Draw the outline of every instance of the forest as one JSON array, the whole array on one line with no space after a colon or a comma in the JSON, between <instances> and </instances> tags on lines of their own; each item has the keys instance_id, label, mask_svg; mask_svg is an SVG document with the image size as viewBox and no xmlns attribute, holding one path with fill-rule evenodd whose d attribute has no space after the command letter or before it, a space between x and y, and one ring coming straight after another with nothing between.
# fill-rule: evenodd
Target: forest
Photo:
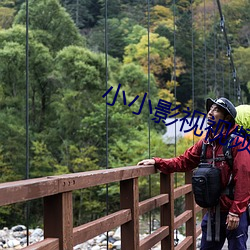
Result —
<instances>
[{"instance_id":1,"label":"forest","mask_svg":"<svg viewBox=\"0 0 250 250\"><path fill-rule=\"evenodd\" d=\"M151 0L146 1L138 0L2 0L0 5L0 183L31 178L135 165L140 160L154 156L168 158L180 154L198 139L189 134L183 138L178 139L178 145L161 140L167 129L164 123L153 118L160 99L172 104L171 108L179 107L180 115L188 108L193 111L205 112L205 98L225 96L235 104L249 103L250 99L250 2L246 0L220 0L224 19L220 18L216 0ZM107 186L74 192L74 212L75 226L96 218L107 212L106 200ZM19 205L0 207L0 227L15 225L25 220L25 203ZM157 176L149 182L147 178L140 179L140 199L144 199L150 194L158 193L159 184ZM30 202L30 225L42 225L42 200ZM115 183L108 187L109 211L115 211L119 206L119 186ZM228 48L222 29L222 20L225 21L228 40L231 48ZM233 70L229 58L229 53L233 58L237 76ZM183 179L176 175L176 186L181 184Z\"/></svg>"}]
</instances>

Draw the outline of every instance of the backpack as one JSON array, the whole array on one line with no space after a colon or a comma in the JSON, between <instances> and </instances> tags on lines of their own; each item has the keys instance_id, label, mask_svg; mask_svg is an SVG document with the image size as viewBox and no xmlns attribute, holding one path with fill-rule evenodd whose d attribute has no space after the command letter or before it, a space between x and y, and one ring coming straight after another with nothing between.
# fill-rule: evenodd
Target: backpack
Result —
<instances>
[{"instance_id":1,"label":"backpack","mask_svg":"<svg viewBox=\"0 0 250 250\"><path fill-rule=\"evenodd\" d=\"M221 180L221 171L210 163L200 163L197 170L195 170L192 177L192 181L193 191L196 203L201 207L205 208L217 206L221 192L220 178Z\"/></svg>"},{"instance_id":2,"label":"backpack","mask_svg":"<svg viewBox=\"0 0 250 250\"><path fill-rule=\"evenodd\" d=\"M192 186L195 199L196 202L200 207L207 208L215 207L219 202L219 199L222 193L221 182L221 169L214 167L212 163L207 163L205 158L207 146L204 142L202 146L201 161L197 169L193 172L192 181ZM224 157L218 157L213 160L215 161L221 161L226 160L231 170L233 166L232 147L230 147L231 143L236 136L234 134L229 136L228 143L223 146L223 151ZM233 200L233 185L231 181L230 181L225 191L228 196Z\"/></svg>"},{"instance_id":3,"label":"backpack","mask_svg":"<svg viewBox=\"0 0 250 250\"><path fill-rule=\"evenodd\" d=\"M211 211L211 207L215 207L215 241L220 241L220 208L219 199L222 193L222 192L228 195L230 199L233 199L233 183L230 177L230 180L224 192L221 187L221 170L213 166L213 163L206 163L206 154L207 144L203 143L202 146L201 161L197 168L194 172L192 178L192 184L194 196L196 203L200 206L208 209L208 215L207 232L206 241L212 241ZM223 151L224 157L218 157L212 160L214 161L219 161L226 160L232 172L233 162L232 151L230 146L232 142L236 135L233 134L229 136L228 141L223 147Z\"/></svg>"}]
</instances>

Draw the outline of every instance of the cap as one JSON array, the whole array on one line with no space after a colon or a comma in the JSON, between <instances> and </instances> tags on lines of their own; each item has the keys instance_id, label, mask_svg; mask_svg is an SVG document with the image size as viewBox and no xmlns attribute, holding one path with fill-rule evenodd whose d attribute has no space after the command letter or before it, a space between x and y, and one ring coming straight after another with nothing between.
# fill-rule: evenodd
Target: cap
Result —
<instances>
[{"instance_id":1,"label":"cap","mask_svg":"<svg viewBox=\"0 0 250 250\"><path fill-rule=\"evenodd\" d=\"M225 110L235 119L236 117L237 112L234 105L226 98L222 97L221 98L213 100L214 99L208 98L206 101L206 105L207 113L208 113L212 105L215 104L219 106Z\"/></svg>"}]
</instances>

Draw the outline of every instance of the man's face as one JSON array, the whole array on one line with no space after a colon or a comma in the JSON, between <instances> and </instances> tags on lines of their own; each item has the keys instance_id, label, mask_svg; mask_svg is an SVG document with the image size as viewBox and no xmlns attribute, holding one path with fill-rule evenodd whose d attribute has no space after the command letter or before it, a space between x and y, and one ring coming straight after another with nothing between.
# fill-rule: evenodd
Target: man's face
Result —
<instances>
[{"instance_id":1,"label":"man's face","mask_svg":"<svg viewBox=\"0 0 250 250\"><path fill-rule=\"evenodd\" d=\"M207 115L208 119L207 124L210 125L213 123L209 121L209 119L214 121L215 123L216 124L212 127L216 127L218 123L219 120L222 119L220 120L225 120L225 115L223 109L219 106L215 104L213 104L210 109ZM212 118L213 116L214 118L214 119Z\"/></svg>"}]
</instances>

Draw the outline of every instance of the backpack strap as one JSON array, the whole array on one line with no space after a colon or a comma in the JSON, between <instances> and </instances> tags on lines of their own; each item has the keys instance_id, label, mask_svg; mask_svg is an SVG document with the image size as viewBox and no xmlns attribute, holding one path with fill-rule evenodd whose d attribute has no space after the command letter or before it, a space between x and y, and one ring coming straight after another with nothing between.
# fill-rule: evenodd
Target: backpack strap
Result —
<instances>
[{"instance_id":1,"label":"backpack strap","mask_svg":"<svg viewBox=\"0 0 250 250\"><path fill-rule=\"evenodd\" d=\"M215 211L215 241L219 242L220 240L220 203L216 206Z\"/></svg>"},{"instance_id":2,"label":"backpack strap","mask_svg":"<svg viewBox=\"0 0 250 250\"><path fill-rule=\"evenodd\" d=\"M206 241L211 242L212 240L212 233L211 218L211 208L207 208L207 230Z\"/></svg>"},{"instance_id":3,"label":"backpack strap","mask_svg":"<svg viewBox=\"0 0 250 250\"><path fill-rule=\"evenodd\" d=\"M200 158L200 162L205 162L206 158L207 145L208 144L203 142L202 146L202 150Z\"/></svg>"},{"instance_id":4,"label":"backpack strap","mask_svg":"<svg viewBox=\"0 0 250 250\"><path fill-rule=\"evenodd\" d=\"M220 241L220 206L218 203L215 207L216 211L215 226L215 241ZM212 233L211 212L212 208L207 208L208 211L207 212L208 217L207 220L207 233L206 240L210 242L212 241ZM200 162L203 163L205 163L207 159L206 158L206 154L207 146L208 144L203 142L202 146L202 150L200 158ZM217 161L215 160L219 161L224 160L225 157L219 157L215 159L212 159L210 160Z\"/></svg>"},{"instance_id":5,"label":"backpack strap","mask_svg":"<svg viewBox=\"0 0 250 250\"><path fill-rule=\"evenodd\" d=\"M223 150L224 158L219 157L212 160L217 161L226 160L232 172L233 166L233 160L231 143L235 139L236 135L232 133L229 137L229 139L225 145L223 146ZM215 241L220 241L220 204L218 204L215 208ZM207 236L206 240L208 241L212 241L211 219L211 208L208 208L207 230ZM205 162L206 158L206 156L207 144L203 142L202 146L201 161L201 162ZM229 184L227 185L227 189L230 197L233 197L233 191L234 187L230 178Z\"/></svg>"},{"instance_id":6,"label":"backpack strap","mask_svg":"<svg viewBox=\"0 0 250 250\"><path fill-rule=\"evenodd\" d=\"M213 159L214 158L210 158L206 159L208 163L209 162L213 162L211 161L218 162L225 161L226 160L224 156L222 157L217 157Z\"/></svg>"},{"instance_id":7,"label":"backpack strap","mask_svg":"<svg viewBox=\"0 0 250 250\"><path fill-rule=\"evenodd\" d=\"M231 144L236 137L236 135L234 134L230 134L232 135L229 135L227 143L223 146L223 153L225 157L225 159L229 166L231 171L233 170L233 160L232 149ZM232 174L231 174L229 182L224 192L229 198L233 200L234 198L234 185L232 179Z\"/></svg>"},{"instance_id":8,"label":"backpack strap","mask_svg":"<svg viewBox=\"0 0 250 250\"><path fill-rule=\"evenodd\" d=\"M223 147L223 153L225 157L225 159L229 166L232 171L233 167L233 162L232 149L231 144L234 139L235 139L236 135L234 134L230 134L228 138L229 138L229 139L225 145Z\"/></svg>"},{"instance_id":9,"label":"backpack strap","mask_svg":"<svg viewBox=\"0 0 250 250\"><path fill-rule=\"evenodd\" d=\"M231 145L232 141L236 138L236 135L234 134L230 134L228 138L227 144L223 145L223 152L225 159L229 166L232 171L233 168L233 162L232 149ZM202 146L202 150L200 158L201 163L202 162L206 162L206 154L207 146L208 144L203 142ZM216 158L212 160L217 161L225 160L223 158L219 157Z\"/></svg>"}]
</instances>

